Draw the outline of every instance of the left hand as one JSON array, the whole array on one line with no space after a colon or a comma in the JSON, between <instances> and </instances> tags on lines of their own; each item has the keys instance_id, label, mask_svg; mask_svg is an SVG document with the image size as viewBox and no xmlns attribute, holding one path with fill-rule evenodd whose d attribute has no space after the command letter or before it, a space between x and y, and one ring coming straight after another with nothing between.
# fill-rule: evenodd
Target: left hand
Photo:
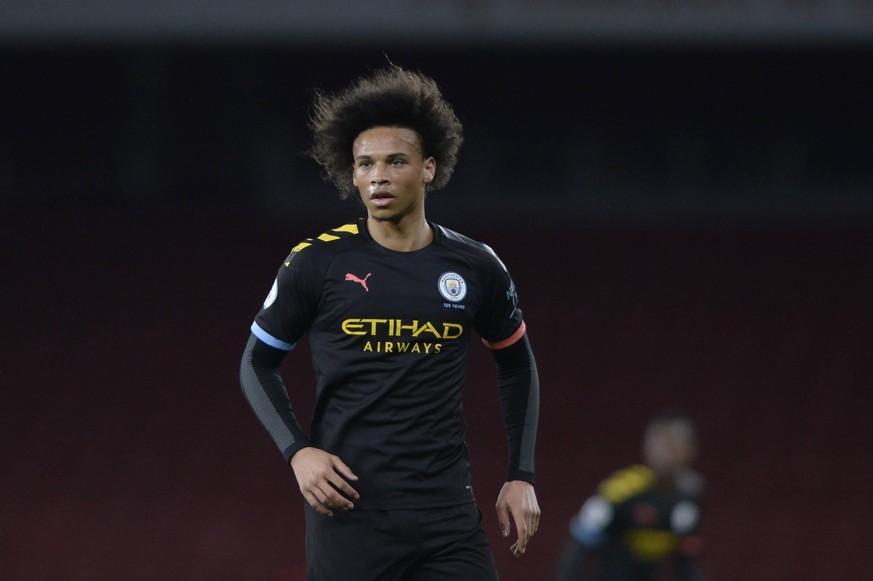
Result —
<instances>
[{"instance_id":1,"label":"left hand","mask_svg":"<svg viewBox=\"0 0 873 581\"><path fill-rule=\"evenodd\" d=\"M525 553L529 539L536 533L541 515L533 485L525 481L518 480L506 482L503 486L498 497L496 508L502 535L506 538L510 533L510 516L512 517L518 536L516 541L510 549L515 557L519 557Z\"/></svg>"}]
</instances>

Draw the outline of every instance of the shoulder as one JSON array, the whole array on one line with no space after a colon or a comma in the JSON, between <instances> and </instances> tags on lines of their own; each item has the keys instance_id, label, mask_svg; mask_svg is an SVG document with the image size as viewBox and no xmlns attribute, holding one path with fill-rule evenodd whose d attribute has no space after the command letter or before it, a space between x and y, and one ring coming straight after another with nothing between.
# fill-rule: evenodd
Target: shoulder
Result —
<instances>
[{"instance_id":1,"label":"shoulder","mask_svg":"<svg viewBox=\"0 0 873 581\"><path fill-rule=\"evenodd\" d=\"M304 239L294 246L284 262L284 266L288 268L304 263L313 263L328 262L338 254L366 243L365 237L361 235L361 228L359 222L352 222L326 231L314 237Z\"/></svg>"},{"instance_id":2,"label":"shoulder","mask_svg":"<svg viewBox=\"0 0 873 581\"><path fill-rule=\"evenodd\" d=\"M474 240L469 237L455 231L433 223L433 227L439 234L439 239L441 244L446 248L464 255L473 262L498 265L500 269L506 271L506 267L491 247L484 243Z\"/></svg>"},{"instance_id":3,"label":"shoulder","mask_svg":"<svg viewBox=\"0 0 873 581\"><path fill-rule=\"evenodd\" d=\"M656 483L656 477L653 471L645 466L637 464L614 472L601 483L598 489L598 494L613 504L619 504L648 490Z\"/></svg>"}]
</instances>

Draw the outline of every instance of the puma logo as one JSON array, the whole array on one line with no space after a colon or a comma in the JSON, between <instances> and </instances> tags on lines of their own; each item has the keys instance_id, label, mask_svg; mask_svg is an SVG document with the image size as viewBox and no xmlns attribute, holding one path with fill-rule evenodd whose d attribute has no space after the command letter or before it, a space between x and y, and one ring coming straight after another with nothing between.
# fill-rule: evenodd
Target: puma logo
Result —
<instances>
[{"instance_id":1,"label":"puma logo","mask_svg":"<svg viewBox=\"0 0 873 581\"><path fill-rule=\"evenodd\" d=\"M351 273L347 273L345 276L345 280L360 283L363 287L366 292L368 292L368 287L366 281L372 275L369 273L362 279Z\"/></svg>"}]
</instances>

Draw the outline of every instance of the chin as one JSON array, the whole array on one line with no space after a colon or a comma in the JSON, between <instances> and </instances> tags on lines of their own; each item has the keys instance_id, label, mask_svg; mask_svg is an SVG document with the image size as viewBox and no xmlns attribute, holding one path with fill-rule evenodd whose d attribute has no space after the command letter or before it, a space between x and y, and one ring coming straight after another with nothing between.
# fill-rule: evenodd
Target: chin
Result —
<instances>
[{"instance_id":1,"label":"chin","mask_svg":"<svg viewBox=\"0 0 873 581\"><path fill-rule=\"evenodd\" d=\"M389 210L387 209L375 208L368 211L369 217L378 222L389 222L396 223L401 221L409 212L395 211Z\"/></svg>"},{"instance_id":2,"label":"chin","mask_svg":"<svg viewBox=\"0 0 873 581\"><path fill-rule=\"evenodd\" d=\"M402 217L398 215L377 215L371 214L370 218L377 222L383 222L398 223Z\"/></svg>"}]
</instances>

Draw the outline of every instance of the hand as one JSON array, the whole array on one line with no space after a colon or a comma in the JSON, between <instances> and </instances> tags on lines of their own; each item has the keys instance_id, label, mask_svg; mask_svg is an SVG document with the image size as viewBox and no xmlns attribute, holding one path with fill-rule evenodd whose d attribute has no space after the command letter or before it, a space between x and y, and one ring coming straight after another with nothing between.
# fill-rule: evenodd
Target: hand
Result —
<instances>
[{"instance_id":1,"label":"hand","mask_svg":"<svg viewBox=\"0 0 873 581\"><path fill-rule=\"evenodd\" d=\"M537 532L541 513L537 501L533 485L525 481L511 481L505 483L500 492L496 505L501 532L504 537L508 537L510 533L510 515L512 516L518 536L516 542L509 548L517 558L525 553L529 539Z\"/></svg>"},{"instance_id":2,"label":"hand","mask_svg":"<svg viewBox=\"0 0 873 581\"><path fill-rule=\"evenodd\" d=\"M333 516L332 509L347 511L355 507L350 499L358 499L360 494L349 484L348 480L357 481L358 477L336 456L314 447L305 447L296 452L289 461L299 485L301 492L308 503L318 512L326 516Z\"/></svg>"}]
</instances>

